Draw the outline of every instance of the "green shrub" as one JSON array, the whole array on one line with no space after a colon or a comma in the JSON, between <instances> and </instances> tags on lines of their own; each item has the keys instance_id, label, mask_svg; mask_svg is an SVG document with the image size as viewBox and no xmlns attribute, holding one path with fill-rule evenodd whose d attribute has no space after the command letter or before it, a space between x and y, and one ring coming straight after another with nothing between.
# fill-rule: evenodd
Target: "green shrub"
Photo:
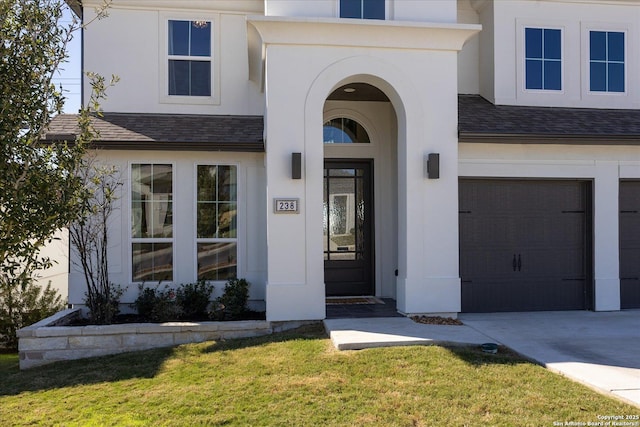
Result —
<instances>
[{"instance_id":1,"label":"green shrub","mask_svg":"<svg viewBox=\"0 0 640 427\"><path fill-rule=\"evenodd\" d=\"M102 288L100 292L92 292L90 297L89 293L85 293L85 303L89 310L89 318L92 324L112 324L115 317L120 311L120 298L122 295L123 291L121 287L112 283L105 289Z\"/></svg>"},{"instance_id":2,"label":"green shrub","mask_svg":"<svg viewBox=\"0 0 640 427\"><path fill-rule=\"evenodd\" d=\"M220 320L234 320L240 318L247 310L247 304L249 295L248 290L250 283L245 279L232 278L226 282L223 295L215 300L218 304L217 310L213 314L214 317Z\"/></svg>"},{"instance_id":3,"label":"green shrub","mask_svg":"<svg viewBox=\"0 0 640 427\"><path fill-rule=\"evenodd\" d=\"M49 283L43 288L34 283L32 279L28 278L18 284L14 282L4 283L0 287L0 345L16 351L18 346L17 330L30 325L50 316L64 309L64 305L59 294Z\"/></svg>"},{"instance_id":4,"label":"green shrub","mask_svg":"<svg viewBox=\"0 0 640 427\"><path fill-rule=\"evenodd\" d=\"M210 301L210 296L214 289L213 285L208 284L203 280L197 282L184 285L177 289L176 293L177 301L181 309L183 318L190 319L194 319L205 318L207 315L207 311Z\"/></svg>"},{"instance_id":5,"label":"green shrub","mask_svg":"<svg viewBox=\"0 0 640 427\"><path fill-rule=\"evenodd\" d=\"M159 285L155 288L145 288L143 284L139 284L139 294L133 304L139 315L150 321L162 322L172 320L176 320L180 317L181 309L177 302L176 293L173 289L165 285L163 290L158 289Z\"/></svg>"}]
</instances>

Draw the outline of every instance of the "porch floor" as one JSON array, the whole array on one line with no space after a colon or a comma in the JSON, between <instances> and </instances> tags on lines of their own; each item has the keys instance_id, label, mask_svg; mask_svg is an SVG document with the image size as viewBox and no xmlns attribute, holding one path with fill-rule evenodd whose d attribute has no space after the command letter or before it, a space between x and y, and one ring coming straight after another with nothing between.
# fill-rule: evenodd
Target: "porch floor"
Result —
<instances>
[{"instance_id":1,"label":"porch floor","mask_svg":"<svg viewBox=\"0 0 640 427\"><path fill-rule=\"evenodd\" d=\"M396 317L405 317L397 312L395 299L388 298L378 298L384 302L384 304L377 303L375 304L326 304L326 318L329 319L354 318L373 318Z\"/></svg>"}]
</instances>

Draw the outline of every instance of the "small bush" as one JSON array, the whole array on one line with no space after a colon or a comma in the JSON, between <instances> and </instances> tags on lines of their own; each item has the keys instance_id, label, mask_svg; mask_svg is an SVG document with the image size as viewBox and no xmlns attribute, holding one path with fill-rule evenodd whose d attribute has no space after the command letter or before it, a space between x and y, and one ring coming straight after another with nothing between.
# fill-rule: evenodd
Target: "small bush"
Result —
<instances>
[{"instance_id":1,"label":"small bush","mask_svg":"<svg viewBox=\"0 0 640 427\"><path fill-rule=\"evenodd\" d=\"M64 307L60 296L55 289L52 289L50 283L43 288L34 283L30 278L19 284L3 284L0 288L0 344L12 350L17 350L18 346L17 330L30 325L61 311Z\"/></svg>"},{"instance_id":2,"label":"small bush","mask_svg":"<svg viewBox=\"0 0 640 427\"><path fill-rule=\"evenodd\" d=\"M138 311L138 314L148 320L153 321L161 322L178 319L182 310L177 302L176 292L165 284L163 291L157 288L145 288L142 283L139 287L139 294L132 306Z\"/></svg>"},{"instance_id":3,"label":"small bush","mask_svg":"<svg viewBox=\"0 0 640 427\"><path fill-rule=\"evenodd\" d=\"M85 303L89 310L89 319L94 324L111 324L120 311L119 306L121 297L123 292L122 288L111 283L107 289L102 289L102 292L93 292L91 296L87 293L85 295Z\"/></svg>"},{"instance_id":4,"label":"small bush","mask_svg":"<svg viewBox=\"0 0 640 427\"><path fill-rule=\"evenodd\" d=\"M206 318L211 294L214 290L214 286L206 283L206 282L202 280L197 282L184 285L177 289L176 293L177 301L182 311L182 317L186 319L195 319Z\"/></svg>"},{"instance_id":5,"label":"small bush","mask_svg":"<svg viewBox=\"0 0 640 427\"><path fill-rule=\"evenodd\" d=\"M234 320L239 318L247 312L247 304L249 295L248 291L250 284L246 279L231 278L225 285L223 295L216 300L218 305L217 310L213 313L213 317L219 320Z\"/></svg>"}]
</instances>

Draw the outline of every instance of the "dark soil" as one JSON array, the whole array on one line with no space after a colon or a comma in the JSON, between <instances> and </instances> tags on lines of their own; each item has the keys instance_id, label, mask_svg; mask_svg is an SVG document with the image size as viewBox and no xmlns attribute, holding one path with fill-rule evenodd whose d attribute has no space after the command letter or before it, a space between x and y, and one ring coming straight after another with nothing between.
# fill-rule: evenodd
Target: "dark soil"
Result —
<instances>
[{"instance_id":1,"label":"dark soil","mask_svg":"<svg viewBox=\"0 0 640 427\"><path fill-rule=\"evenodd\" d=\"M464 324L459 320L447 317L446 318L438 316L412 316L411 318L414 322L418 323L436 325L453 325L457 326Z\"/></svg>"},{"instance_id":2,"label":"dark soil","mask_svg":"<svg viewBox=\"0 0 640 427\"><path fill-rule=\"evenodd\" d=\"M207 316L174 319L163 321L153 321L137 314L120 314L116 316L112 324L146 323L184 322L226 321L259 320L265 320L266 318L265 312L260 312L248 310L241 315L234 318L226 317L222 319L218 318L211 318ZM86 318L81 318L70 321L66 326L86 326L92 324L90 320Z\"/></svg>"}]
</instances>

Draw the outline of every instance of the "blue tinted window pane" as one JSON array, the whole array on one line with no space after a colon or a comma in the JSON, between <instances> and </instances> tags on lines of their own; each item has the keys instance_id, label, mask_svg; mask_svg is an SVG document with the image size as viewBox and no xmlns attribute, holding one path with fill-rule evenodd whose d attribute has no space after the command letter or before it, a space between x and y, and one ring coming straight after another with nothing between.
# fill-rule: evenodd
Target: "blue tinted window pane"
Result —
<instances>
[{"instance_id":1,"label":"blue tinted window pane","mask_svg":"<svg viewBox=\"0 0 640 427\"><path fill-rule=\"evenodd\" d=\"M544 89L549 90L561 90L561 61L544 61Z\"/></svg>"},{"instance_id":2,"label":"blue tinted window pane","mask_svg":"<svg viewBox=\"0 0 640 427\"><path fill-rule=\"evenodd\" d=\"M561 31L554 29L544 29L544 59L561 59Z\"/></svg>"},{"instance_id":3,"label":"blue tinted window pane","mask_svg":"<svg viewBox=\"0 0 640 427\"><path fill-rule=\"evenodd\" d=\"M606 33L599 31L590 31L590 60L606 60Z\"/></svg>"},{"instance_id":4,"label":"blue tinted window pane","mask_svg":"<svg viewBox=\"0 0 640 427\"><path fill-rule=\"evenodd\" d=\"M323 128L323 143L352 143L353 141L349 135L345 132L333 126L329 125L325 125Z\"/></svg>"},{"instance_id":5,"label":"blue tinted window pane","mask_svg":"<svg viewBox=\"0 0 640 427\"><path fill-rule=\"evenodd\" d=\"M590 65L590 91L606 91L606 63L591 62Z\"/></svg>"},{"instance_id":6,"label":"blue tinted window pane","mask_svg":"<svg viewBox=\"0 0 640 427\"><path fill-rule=\"evenodd\" d=\"M189 95L189 80L190 72L189 61L169 60L169 95Z\"/></svg>"},{"instance_id":7,"label":"blue tinted window pane","mask_svg":"<svg viewBox=\"0 0 640 427\"><path fill-rule=\"evenodd\" d=\"M540 60L526 60L526 89L543 89L542 80L542 66L543 62Z\"/></svg>"},{"instance_id":8,"label":"blue tinted window pane","mask_svg":"<svg viewBox=\"0 0 640 427\"><path fill-rule=\"evenodd\" d=\"M609 63L608 66L608 92L625 92L625 87L624 64L616 63Z\"/></svg>"},{"instance_id":9,"label":"blue tinted window pane","mask_svg":"<svg viewBox=\"0 0 640 427\"><path fill-rule=\"evenodd\" d=\"M191 91L190 95L195 96L211 96L211 63L208 61L191 61Z\"/></svg>"},{"instance_id":10,"label":"blue tinted window pane","mask_svg":"<svg viewBox=\"0 0 640 427\"><path fill-rule=\"evenodd\" d=\"M182 21L170 20L169 23L168 50L169 55L189 55L189 21Z\"/></svg>"},{"instance_id":11,"label":"blue tinted window pane","mask_svg":"<svg viewBox=\"0 0 640 427\"><path fill-rule=\"evenodd\" d=\"M526 58L542 58L542 29L534 28L525 28L525 54Z\"/></svg>"},{"instance_id":12,"label":"blue tinted window pane","mask_svg":"<svg viewBox=\"0 0 640 427\"><path fill-rule=\"evenodd\" d=\"M210 22L202 21L194 21L191 25L191 56L211 56L211 26Z\"/></svg>"},{"instance_id":13,"label":"blue tinted window pane","mask_svg":"<svg viewBox=\"0 0 640 427\"><path fill-rule=\"evenodd\" d=\"M364 14L363 18L368 19L376 19L385 20L385 4L384 0L363 0L363 10Z\"/></svg>"},{"instance_id":14,"label":"blue tinted window pane","mask_svg":"<svg viewBox=\"0 0 640 427\"><path fill-rule=\"evenodd\" d=\"M361 6L362 8L361 0L340 0L340 18L362 18L362 11Z\"/></svg>"},{"instance_id":15,"label":"blue tinted window pane","mask_svg":"<svg viewBox=\"0 0 640 427\"><path fill-rule=\"evenodd\" d=\"M620 32L608 32L608 61L625 61L624 48L624 33Z\"/></svg>"}]
</instances>

